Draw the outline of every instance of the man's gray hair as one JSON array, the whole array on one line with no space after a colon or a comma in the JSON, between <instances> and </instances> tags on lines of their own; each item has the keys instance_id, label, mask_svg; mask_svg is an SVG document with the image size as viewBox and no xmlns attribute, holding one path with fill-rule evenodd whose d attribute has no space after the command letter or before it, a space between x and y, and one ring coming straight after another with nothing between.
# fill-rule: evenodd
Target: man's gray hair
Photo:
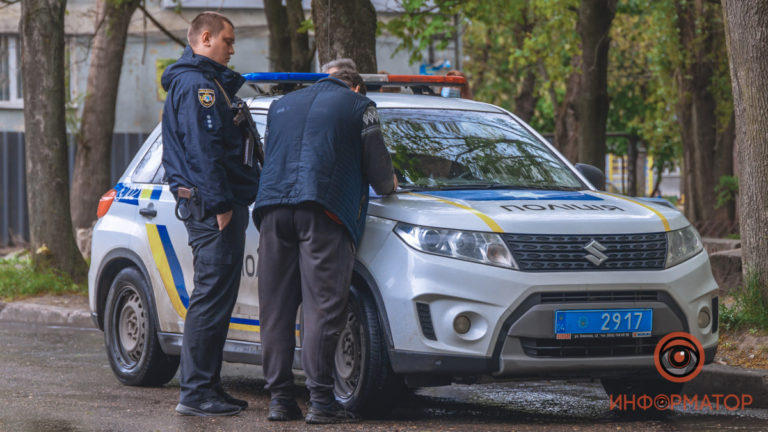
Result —
<instances>
[{"instance_id":1,"label":"man's gray hair","mask_svg":"<svg viewBox=\"0 0 768 432\"><path fill-rule=\"evenodd\" d=\"M367 93L367 89L364 81L361 76L356 70L348 68L341 68L336 70L329 76L338 79L346 83L351 88L360 87L359 92L365 96Z\"/></svg>"},{"instance_id":2,"label":"man's gray hair","mask_svg":"<svg viewBox=\"0 0 768 432\"><path fill-rule=\"evenodd\" d=\"M342 58L333 60L325 64L320 68L323 73L328 73L329 70L333 68L340 69L349 69L357 71L357 68L355 63L352 59L348 58Z\"/></svg>"}]
</instances>

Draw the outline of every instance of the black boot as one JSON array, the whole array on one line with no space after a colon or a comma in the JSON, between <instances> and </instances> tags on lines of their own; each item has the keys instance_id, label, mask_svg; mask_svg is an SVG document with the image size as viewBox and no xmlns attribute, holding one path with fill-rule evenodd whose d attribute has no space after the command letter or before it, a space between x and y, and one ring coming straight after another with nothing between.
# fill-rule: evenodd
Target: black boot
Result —
<instances>
[{"instance_id":1,"label":"black boot","mask_svg":"<svg viewBox=\"0 0 768 432\"><path fill-rule=\"evenodd\" d=\"M295 400L277 399L272 399L269 406L268 420L273 421L283 421L296 420L302 418L302 412Z\"/></svg>"},{"instance_id":2,"label":"black boot","mask_svg":"<svg viewBox=\"0 0 768 432\"><path fill-rule=\"evenodd\" d=\"M313 424L323 424L346 423L359 421L359 418L353 413L345 409L341 404L334 400L327 404L322 404L310 402L308 413L305 418L306 423Z\"/></svg>"},{"instance_id":3,"label":"black boot","mask_svg":"<svg viewBox=\"0 0 768 432\"><path fill-rule=\"evenodd\" d=\"M226 392L222 386L218 385L219 386L214 387L216 394L220 397L226 402L232 405L238 406L243 410L248 407L248 402L244 400L236 398Z\"/></svg>"}]
</instances>

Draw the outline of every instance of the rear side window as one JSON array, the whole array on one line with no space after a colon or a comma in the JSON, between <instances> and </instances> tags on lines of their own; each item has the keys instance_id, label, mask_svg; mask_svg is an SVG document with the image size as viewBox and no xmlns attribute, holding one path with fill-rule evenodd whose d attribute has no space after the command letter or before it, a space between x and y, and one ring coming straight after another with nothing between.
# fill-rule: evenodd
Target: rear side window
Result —
<instances>
[{"instance_id":1,"label":"rear side window","mask_svg":"<svg viewBox=\"0 0 768 432\"><path fill-rule=\"evenodd\" d=\"M137 166L131 179L133 183L162 183L162 174L158 171L162 171L162 138L159 134Z\"/></svg>"}]
</instances>

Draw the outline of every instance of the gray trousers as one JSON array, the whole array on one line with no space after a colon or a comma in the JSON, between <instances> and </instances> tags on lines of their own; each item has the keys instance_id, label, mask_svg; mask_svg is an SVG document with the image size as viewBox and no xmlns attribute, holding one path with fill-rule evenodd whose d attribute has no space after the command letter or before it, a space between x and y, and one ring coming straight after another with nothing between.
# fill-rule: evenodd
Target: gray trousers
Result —
<instances>
[{"instance_id":1,"label":"gray trousers","mask_svg":"<svg viewBox=\"0 0 768 432\"><path fill-rule=\"evenodd\" d=\"M195 287L191 295L185 321L181 352L180 395L180 403L192 403L201 402L216 395L215 387L220 385L220 374L225 343L232 311L236 302L240 282L245 242L245 232L248 222L248 209L244 206L234 206L231 221L223 231L219 231L216 216L210 216L200 222L191 217L185 223L193 252L194 282Z\"/></svg>"},{"instance_id":2,"label":"gray trousers","mask_svg":"<svg viewBox=\"0 0 768 432\"><path fill-rule=\"evenodd\" d=\"M338 338L345 321L345 312L354 261L354 246L345 227L333 221L318 204L304 204L297 206L279 206L264 210L261 216L258 270L260 324L264 375L273 399L294 399L292 366L295 346L295 326L298 307L302 303L303 317L302 364L307 378L306 383L312 402L325 404L333 400L334 370L334 355Z\"/></svg>"}]
</instances>

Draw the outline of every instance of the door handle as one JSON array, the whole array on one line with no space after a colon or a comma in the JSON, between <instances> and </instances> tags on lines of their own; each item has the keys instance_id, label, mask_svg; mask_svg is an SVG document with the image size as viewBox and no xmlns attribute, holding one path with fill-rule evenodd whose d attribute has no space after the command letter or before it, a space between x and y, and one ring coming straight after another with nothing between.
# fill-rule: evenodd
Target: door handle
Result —
<instances>
[{"instance_id":1,"label":"door handle","mask_svg":"<svg viewBox=\"0 0 768 432\"><path fill-rule=\"evenodd\" d=\"M157 216L157 210L152 206L150 206L145 208L141 208L139 211L140 214L145 217L152 218Z\"/></svg>"}]
</instances>

